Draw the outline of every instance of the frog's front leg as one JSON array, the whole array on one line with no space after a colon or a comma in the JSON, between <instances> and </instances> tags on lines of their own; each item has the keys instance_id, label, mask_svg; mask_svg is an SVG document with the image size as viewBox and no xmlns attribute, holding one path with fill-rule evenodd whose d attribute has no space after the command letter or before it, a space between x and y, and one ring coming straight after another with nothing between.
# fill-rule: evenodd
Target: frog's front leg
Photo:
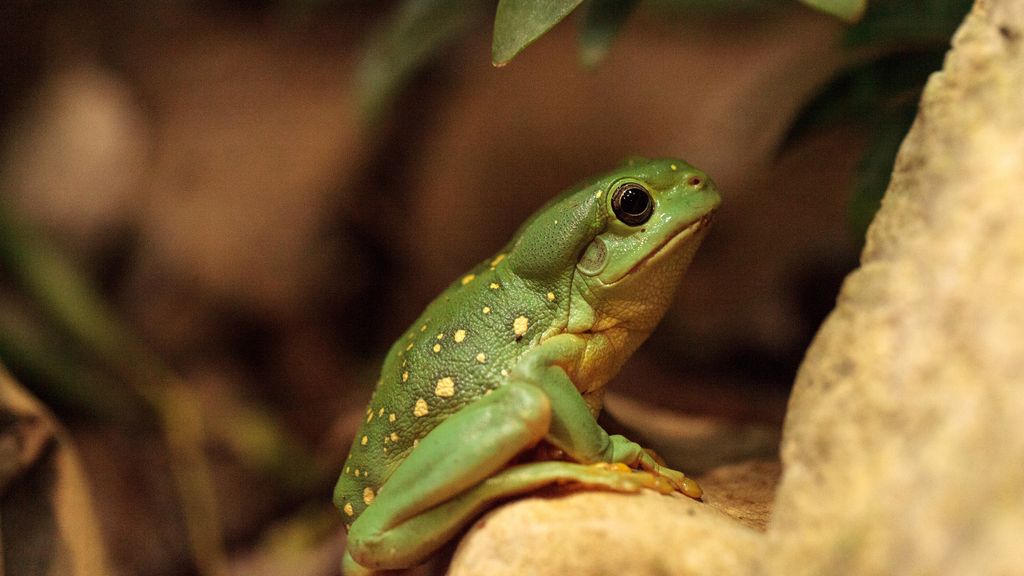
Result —
<instances>
[{"instance_id":1,"label":"frog's front leg","mask_svg":"<svg viewBox=\"0 0 1024 576\"><path fill-rule=\"evenodd\" d=\"M584 337L572 334L564 334L549 339L523 359L512 375L513 379L533 383L544 391L551 405L552 417L549 431L545 439L579 462L588 463L600 462L619 463L649 471L665 478L682 493L692 498L701 498L702 490L697 483L680 472L662 465L638 444L620 435L609 436L597 423L575 385L566 373L566 368L583 358L588 344Z\"/></svg>"}]
</instances>

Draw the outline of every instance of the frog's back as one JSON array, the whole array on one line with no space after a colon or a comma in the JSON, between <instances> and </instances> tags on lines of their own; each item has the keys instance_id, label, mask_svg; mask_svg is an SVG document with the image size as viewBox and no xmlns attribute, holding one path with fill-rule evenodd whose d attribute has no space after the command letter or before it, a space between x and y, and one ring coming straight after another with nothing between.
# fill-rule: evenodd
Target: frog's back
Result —
<instances>
[{"instance_id":1,"label":"frog's back","mask_svg":"<svg viewBox=\"0 0 1024 576\"><path fill-rule=\"evenodd\" d=\"M436 299L392 347L385 360L377 386L355 438L335 491L335 498L349 526L375 497L377 491L423 436L449 415L500 385L520 355L567 315L568 285L544 287L530 285L509 271L504 252L484 262L455 282Z\"/></svg>"}]
</instances>

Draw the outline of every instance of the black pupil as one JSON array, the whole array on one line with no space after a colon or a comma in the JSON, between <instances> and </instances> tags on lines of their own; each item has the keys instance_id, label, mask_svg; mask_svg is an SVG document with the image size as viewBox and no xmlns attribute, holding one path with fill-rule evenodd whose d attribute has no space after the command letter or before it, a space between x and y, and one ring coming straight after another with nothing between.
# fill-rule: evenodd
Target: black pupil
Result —
<instances>
[{"instance_id":1,"label":"black pupil","mask_svg":"<svg viewBox=\"0 0 1024 576\"><path fill-rule=\"evenodd\" d=\"M650 203L650 199L646 191L639 188L628 188L622 192L619 203L621 211L628 215L637 216L643 215L648 208Z\"/></svg>"}]
</instances>

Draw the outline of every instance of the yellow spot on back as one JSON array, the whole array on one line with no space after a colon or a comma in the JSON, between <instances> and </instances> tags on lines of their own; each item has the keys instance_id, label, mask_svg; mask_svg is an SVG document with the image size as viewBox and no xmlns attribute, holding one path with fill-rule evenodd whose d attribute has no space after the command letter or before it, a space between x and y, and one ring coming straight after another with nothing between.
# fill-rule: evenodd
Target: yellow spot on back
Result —
<instances>
[{"instance_id":1,"label":"yellow spot on back","mask_svg":"<svg viewBox=\"0 0 1024 576\"><path fill-rule=\"evenodd\" d=\"M418 446L419 440L420 439L414 439L412 444L413 448L416 448Z\"/></svg>"},{"instance_id":2,"label":"yellow spot on back","mask_svg":"<svg viewBox=\"0 0 1024 576\"><path fill-rule=\"evenodd\" d=\"M595 198L599 198L602 196L603 192L603 190L597 190L595 193Z\"/></svg>"},{"instance_id":3,"label":"yellow spot on back","mask_svg":"<svg viewBox=\"0 0 1024 576\"><path fill-rule=\"evenodd\" d=\"M450 397L454 395L454 381L449 377L445 377L438 380L435 389L435 394L440 397Z\"/></svg>"},{"instance_id":4,"label":"yellow spot on back","mask_svg":"<svg viewBox=\"0 0 1024 576\"><path fill-rule=\"evenodd\" d=\"M383 416L385 410L382 406L379 410L378 415L379 416Z\"/></svg>"},{"instance_id":5,"label":"yellow spot on back","mask_svg":"<svg viewBox=\"0 0 1024 576\"><path fill-rule=\"evenodd\" d=\"M508 376L509 373L508 370L504 369L503 368L500 372L502 376Z\"/></svg>"},{"instance_id":6,"label":"yellow spot on back","mask_svg":"<svg viewBox=\"0 0 1024 576\"><path fill-rule=\"evenodd\" d=\"M389 416L389 422L395 422L396 420L396 414L394 413L390 413Z\"/></svg>"},{"instance_id":7,"label":"yellow spot on back","mask_svg":"<svg viewBox=\"0 0 1024 576\"><path fill-rule=\"evenodd\" d=\"M438 352L441 350L441 345L438 343L433 346L433 352L437 353Z\"/></svg>"},{"instance_id":8,"label":"yellow spot on back","mask_svg":"<svg viewBox=\"0 0 1024 576\"><path fill-rule=\"evenodd\" d=\"M419 417L425 416L429 413L429 409L427 404L424 399L421 398L416 400L415 406L413 412L414 416Z\"/></svg>"},{"instance_id":9,"label":"yellow spot on back","mask_svg":"<svg viewBox=\"0 0 1024 576\"><path fill-rule=\"evenodd\" d=\"M454 337L455 342L460 343L465 339L466 335L466 331L462 329L460 329L455 332Z\"/></svg>"},{"instance_id":10,"label":"yellow spot on back","mask_svg":"<svg viewBox=\"0 0 1024 576\"><path fill-rule=\"evenodd\" d=\"M461 279L461 283L463 286L467 284L475 279L475 275L473 274L468 274Z\"/></svg>"},{"instance_id":11,"label":"yellow spot on back","mask_svg":"<svg viewBox=\"0 0 1024 576\"><path fill-rule=\"evenodd\" d=\"M366 487L363 492L363 500L366 505L370 505L374 500L375 494L372 488Z\"/></svg>"},{"instance_id":12,"label":"yellow spot on back","mask_svg":"<svg viewBox=\"0 0 1024 576\"><path fill-rule=\"evenodd\" d=\"M678 168L676 164L671 164L670 167L672 171L676 171Z\"/></svg>"},{"instance_id":13,"label":"yellow spot on back","mask_svg":"<svg viewBox=\"0 0 1024 576\"><path fill-rule=\"evenodd\" d=\"M518 316L514 321L513 325L514 333L517 338L521 338L528 330L529 320L524 316Z\"/></svg>"},{"instance_id":14,"label":"yellow spot on back","mask_svg":"<svg viewBox=\"0 0 1024 576\"><path fill-rule=\"evenodd\" d=\"M414 347L414 343L410 342L406 347L405 351L410 351Z\"/></svg>"},{"instance_id":15,"label":"yellow spot on back","mask_svg":"<svg viewBox=\"0 0 1024 576\"><path fill-rule=\"evenodd\" d=\"M420 328L420 332L422 332L426 331L427 327L428 327L427 324L423 324Z\"/></svg>"},{"instance_id":16,"label":"yellow spot on back","mask_svg":"<svg viewBox=\"0 0 1024 576\"><path fill-rule=\"evenodd\" d=\"M556 298L555 294L552 292L548 292L547 295L546 294L548 300L553 302Z\"/></svg>"},{"instance_id":17,"label":"yellow spot on back","mask_svg":"<svg viewBox=\"0 0 1024 576\"><path fill-rule=\"evenodd\" d=\"M373 408L371 408L366 421L368 423L373 420L374 415L372 409Z\"/></svg>"},{"instance_id":18,"label":"yellow spot on back","mask_svg":"<svg viewBox=\"0 0 1024 576\"><path fill-rule=\"evenodd\" d=\"M500 287L501 286L497 283L493 282L489 284L489 288L493 290L499 289Z\"/></svg>"},{"instance_id":19,"label":"yellow spot on back","mask_svg":"<svg viewBox=\"0 0 1024 576\"><path fill-rule=\"evenodd\" d=\"M437 340L442 340L444 337L445 336L444 333L438 333L436 337Z\"/></svg>"},{"instance_id":20,"label":"yellow spot on back","mask_svg":"<svg viewBox=\"0 0 1024 576\"><path fill-rule=\"evenodd\" d=\"M492 309L488 306L484 306L482 310L483 314L490 314Z\"/></svg>"},{"instance_id":21,"label":"yellow spot on back","mask_svg":"<svg viewBox=\"0 0 1024 576\"><path fill-rule=\"evenodd\" d=\"M351 504L352 503L346 503L343 509L346 515L351 516L355 515L354 514L354 510Z\"/></svg>"},{"instance_id":22,"label":"yellow spot on back","mask_svg":"<svg viewBox=\"0 0 1024 576\"><path fill-rule=\"evenodd\" d=\"M496 267L500 262L506 258L506 254L503 253L498 255L491 261L490 266L492 267Z\"/></svg>"},{"instance_id":23,"label":"yellow spot on back","mask_svg":"<svg viewBox=\"0 0 1024 576\"><path fill-rule=\"evenodd\" d=\"M408 371L404 371L401 378L402 380L402 382L404 382L408 381L409 376L409 372Z\"/></svg>"},{"instance_id":24,"label":"yellow spot on back","mask_svg":"<svg viewBox=\"0 0 1024 576\"><path fill-rule=\"evenodd\" d=\"M399 435L396 433L392 432L390 435L390 437L391 441L396 442L399 440Z\"/></svg>"},{"instance_id":25,"label":"yellow spot on back","mask_svg":"<svg viewBox=\"0 0 1024 576\"><path fill-rule=\"evenodd\" d=\"M367 445L368 441L368 436L364 435L364 437L363 435L360 442L363 446Z\"/></svg>"},{"instance_id":26,"label":"yellow spot on back","mask_svg":"<svg viewBox=\"0 0 1024 576\"><path fill-rule=\"evenodd\" d=\"M351 468L350 466L346 466L344 470L345 473L350 473Z\"/></svg>"},{"instance_id":27,"label":"yellow spot on back","mask_svg":"<svg viewBox=\"0 0 1024 576\"><path fill-rule=\"evenodd\" d=\"M360 475L360 471L357 467L354 471L354 475L355 477L359 477Z\"/></svg>"},{"instance_id":28,"label":"yellow spot on back","mask_svg":"<svg viewBox=\"0 0 1024 576\"><path fill-rule=\"evenodd\" d=\"M481 352L476 355L476 360L480 363L485 363L486 361L486 354Z\"/></svg>"}]
</instances>

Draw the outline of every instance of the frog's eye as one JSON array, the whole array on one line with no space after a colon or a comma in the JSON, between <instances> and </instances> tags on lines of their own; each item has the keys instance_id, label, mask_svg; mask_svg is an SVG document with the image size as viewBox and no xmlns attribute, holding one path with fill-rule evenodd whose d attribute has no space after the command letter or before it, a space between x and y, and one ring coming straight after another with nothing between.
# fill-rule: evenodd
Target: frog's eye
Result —
<instances>
[{"instance_id":1,"label":"frog's eye","mask_svg":"<svg viewBox=\"0 0 1024 576\"><path fill-rule=\"evenodd\" d=\"M624 223L630 226L638 226L647 222L653 212L654 203L648 191L637 183L626 183L617 188L613 194L611 201L612 208L617 218Z\"/></svg>"}]
</instances>

